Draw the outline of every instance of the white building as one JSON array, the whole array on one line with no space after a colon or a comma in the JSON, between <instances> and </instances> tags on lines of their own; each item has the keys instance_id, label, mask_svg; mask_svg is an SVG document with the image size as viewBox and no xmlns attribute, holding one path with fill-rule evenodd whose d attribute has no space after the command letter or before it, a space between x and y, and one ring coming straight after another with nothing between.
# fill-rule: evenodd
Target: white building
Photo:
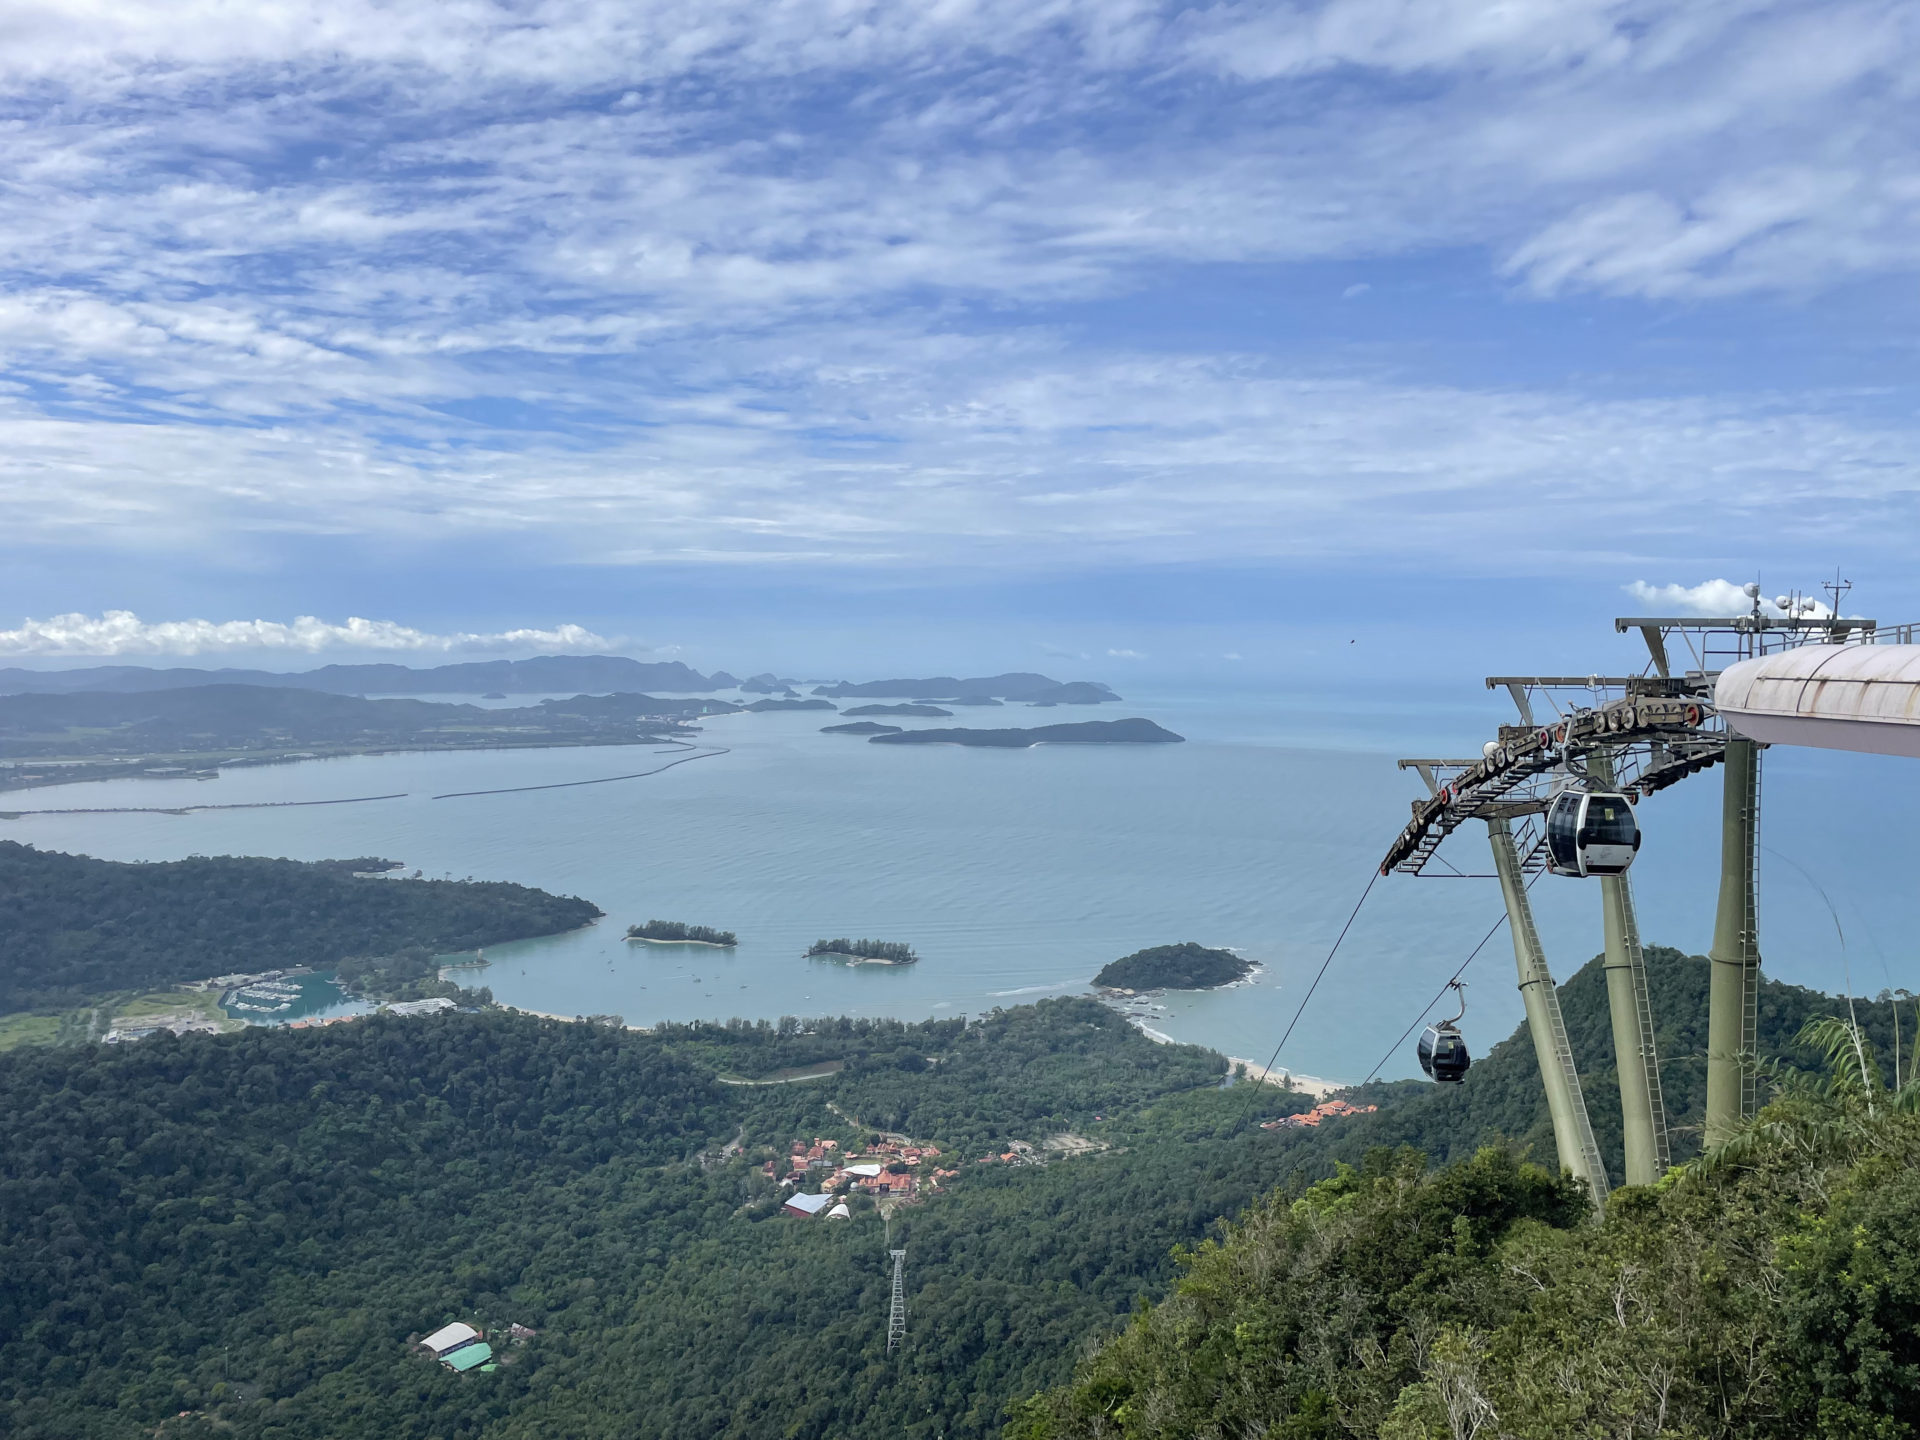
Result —
<instances>
[{"instance_id":1,"label":"white building","mask_svg":"<svg viewBox=\"0 0 1920 1440\"><path fill-rule=\"evenodd\" d=\"M419 1343L437 1357L443 1356L480 1338L480 1332L470 1325L460 1322L456 1322L445 1326L422 1339Z\"/></svg>"}]
</instances>

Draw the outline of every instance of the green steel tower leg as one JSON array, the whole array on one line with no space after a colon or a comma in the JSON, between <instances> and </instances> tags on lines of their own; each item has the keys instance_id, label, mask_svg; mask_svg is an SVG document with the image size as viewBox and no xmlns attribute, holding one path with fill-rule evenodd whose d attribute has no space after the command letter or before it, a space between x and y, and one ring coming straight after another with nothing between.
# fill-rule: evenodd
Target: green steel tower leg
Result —
<instances>
[{"instance_id":1,"label":"green steel tower leg","mask_svg":"<svg viewBox=\"0 0 1920 1440\"><path fill-rule=\"evenodd\" d=\"M1495 863L1508 912L1522 997L1552 1120L1560 1165L1588 1183L1596 1209L1604 1206L1609 1184L1592 1131L1553 981L1535 925L1509 823L1502 819L1487 821Z\"/></svg>"},{"instance_id":2,"label":"green steel tower leg","mask_svg":"<svg viewBox=\"0 0 1920 1440\"><path fill-rule=\"evenodd\" d=\"M1754 1049L1753 1016L1757 999L1759 962L1755 884L1759 791L1759 749L1752 740L1730 739L1726 748L1723 805L1721 876L1710 972L1705 1143L1710 1148L1731 1138L1741 1120L1751 1111L1753 1095L1742 1058Z\"/></svg>"},{"instance_id":3,"label":"green steel tower leg","mask_svg":"<svg viewBox=\"0 0 1920 1440\"><path fill-rule=\"evenodd\" d=\"M1656 1182L1669 1166L1669 1151L1644 957L1638 931L1630 880L1624 875L1601 877L1605 943L1604 967L1622 1110L1625 1181L1631 1186ZM1614 783L1610 760L1596 755L1588 764L1596 779L1609 786Z\"/></svg>"},{"instance_id":4,"label":"green steel tower leg","mask_svg":"<svg viewBox=\"0 0 1920 1440\"><path fill-rule=\"evenodd\" d=\"M1622 1106L1625 1180L1630 1185L1652 1184L1666 1172L1670 1158L1644 957L1638 931L1630 882L1625 875L1602 877L1605 941L1605 971Z\"/></svg>"}]
</instances>

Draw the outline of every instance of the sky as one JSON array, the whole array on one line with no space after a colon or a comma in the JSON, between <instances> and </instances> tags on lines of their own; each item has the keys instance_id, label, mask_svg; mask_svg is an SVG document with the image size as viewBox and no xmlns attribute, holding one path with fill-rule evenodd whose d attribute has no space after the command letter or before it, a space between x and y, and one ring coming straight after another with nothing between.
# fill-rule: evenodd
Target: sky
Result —
<instances>
[{"instance_id":1,"label":"sky","mask_svg":"<svg viewBox=\"0 0 1920 1440\"><path fill-rule=\"evenodd\" d=\"M230 663L606 647L732 669L1060 668L1106 679L1340 674L1355 663L1438 676L1603 644L1637 585L1810 587L1843 566L1862 614L1917 619L1914 351L1920 161L1913 135L1917 11L1895 3L1381 0L1179 6L1128 0L437 1L15 0L0 12L0 663L200 655Z\"/></svg>"}]
</instances>

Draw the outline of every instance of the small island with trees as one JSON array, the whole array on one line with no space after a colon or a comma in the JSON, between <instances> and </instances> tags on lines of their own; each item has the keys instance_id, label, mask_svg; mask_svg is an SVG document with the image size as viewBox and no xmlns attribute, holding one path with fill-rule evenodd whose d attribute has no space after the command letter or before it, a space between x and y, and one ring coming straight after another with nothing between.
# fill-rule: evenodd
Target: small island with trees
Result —
<instances>
[{"instance_id":1,"label":"small island with trees","mask_svg":"<svg viewBox=\"0 0 1920 1440\"><path fill-rule=\"evenodd\" d=\"M954 712L936 705L921 703L905 703L901 704L877 704L848 708L843 713L853 717L884 715L929 718L951 718Z\"/></svg>"},{"instance_id":2,"label":"small island with trees","mask_svg":"<svg viewBox=\"0 0 1920 1440\"><path fill-rule=\"evenodd\" d=\"M1204 947L1192 941L1146 948L1110 963L1095 976L1093 984L1104 989L1137 991L1155 989L1208 989L1230 984L1254 973L1255 965L1228 950Z\"/></svg>"},{"instance_id":3,"label":"small island with trees","mask_svg":"<svg viewBox=\"0 0 1920 1440\"><path fill-rule=\"evenodd\" d=\"M631 942L666 944L700 944L724 948L733 948L738 944L735 932L699 925L690 925L680 922L651 919L643 925L629 925L625 938Z\"/></svg>"},{"instance_id":4,"label":"small island with trees","mask_svg":"<svg viewBox=\"0 0 1920 1440\"><path fill-rule=\"evenodd\" d=\"M816 940L806 953L807 958L825 958L845 961L854 964L868 964L893 966L914 964L920 958L911 947L902 943L863 939L853 940L842 938Z\"/></svg>"}]
</instances>

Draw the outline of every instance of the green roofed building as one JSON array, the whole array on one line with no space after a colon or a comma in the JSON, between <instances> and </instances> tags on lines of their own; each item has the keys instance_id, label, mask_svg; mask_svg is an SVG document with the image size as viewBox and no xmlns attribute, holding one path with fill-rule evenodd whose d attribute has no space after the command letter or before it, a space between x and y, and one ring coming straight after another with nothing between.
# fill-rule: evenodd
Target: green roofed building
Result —
<instances>
[{"instance_id":1,"label":"green roofed building","mask_svg":"<svg viewBox=\"0 0 1920 1440\"><path fill-rule=\"evenodd\" d=\"M476 1341L441 1357L448 1366L459 1372L469 1371L491 1360L493 1353L490 1346L484 1341Z\"/></svg>"}]
</instances>

